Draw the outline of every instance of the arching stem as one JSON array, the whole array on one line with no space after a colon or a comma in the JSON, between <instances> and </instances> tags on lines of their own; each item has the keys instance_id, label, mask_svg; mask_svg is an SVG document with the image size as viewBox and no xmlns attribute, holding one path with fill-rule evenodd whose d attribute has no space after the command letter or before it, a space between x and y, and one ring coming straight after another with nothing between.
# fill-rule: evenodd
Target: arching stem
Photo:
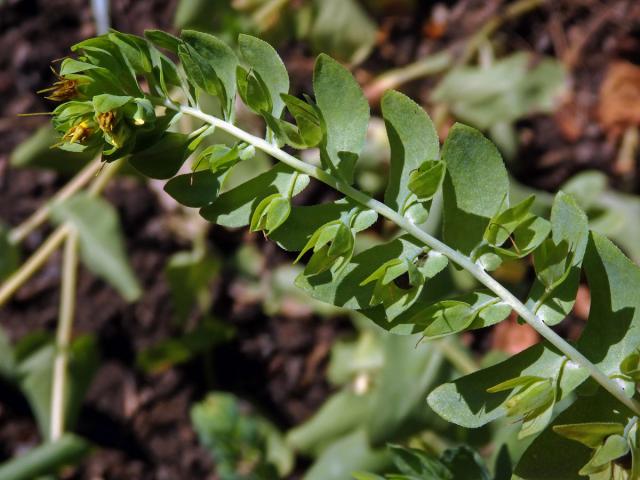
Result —
<instances>
[{"instance_id":1,"label":"arching stem","mask_svg":"<svg viewBox=\"0 0 640 480\"><path fill-rule=\"evenodd\" d=\"M191 107L168 102L166 106L199 119L216 127L249 144L298 171L306 174L324 183L393 222L399 227L431 248L443 254L453 262L469 272L481 283L499 297L544 338L573 362L588 371L593 379L631 410L640 416L640 403L633 399L629 399L615 381L609 377L581 353L556 333L509 291L467 256L453 249L436 238L428 234L404 217L383 203L358 190L317 167L302 161L261 138L255 136L232 124Z\"/></svg>"}]
</instances>

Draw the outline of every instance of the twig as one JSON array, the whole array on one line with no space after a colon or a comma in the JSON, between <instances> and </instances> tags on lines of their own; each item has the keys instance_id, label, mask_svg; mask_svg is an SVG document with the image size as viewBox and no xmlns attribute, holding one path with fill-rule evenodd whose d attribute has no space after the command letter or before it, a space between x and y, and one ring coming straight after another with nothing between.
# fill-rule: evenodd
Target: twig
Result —
<instances>
[{"instance_id":1,"label":"twig","mask_svg":"<svg viewBox=\"0 0 640 480\"><path fill-rule=\"evenodd\" d=\"M623 404L640 416L640 402L629 398L619 385L574 347L559 335L506 288L470 258L430 235L385 204L375 199L319 168L303 161L280 149L261 138L253 135L232 124L191 107L183 105L177 105L167 102L166 106L207 122L214 126L251 145L294 169L322 182L391 221L415 238L430 248L441 253L468 272L514 310L518 315L544 338L575 364L589 372L591 377Z\"/></svg>"},{"instance_id":2,"label":"twig","mask_svg":"<svg viewBox=\"0 0 640 480\"><path fill-rule=\"evenodd\" d=\"M48 220L51 210L51 204L68 198L85 186L94 177L101 167L101 163L98 158L88 164L61 189L57 193L50 201L43 205L21 224L11 230L8 235L10 243L19 244L32 232Z\"/></svg>"},{"instance_id":3,"label":"twig","mask_svg":"<svg viewBox=\"0 0 640 480\"><path fill-rule=\"evenodd\" d=\"M474 34L467 41L462 55L456 60L450 51L442 51L400 68L391 70L379 76L364 88L366 98L371 102L377 102L385 90L398 88L399 86L419 78L441 73L457 65L464 65L470 61L483 43L505 23L518 17L544 4L547 0L520 0L508 6L504 12L495 15L491 18Z\"/></svg>"},{"instance_id":4,"label":"twig","mask_svg":"<svg viewBox=\"0 0 640 480\"><path fill-rule=\"evenodd\" d=\"M467 42L463 53L456 63L459 65L463 65L469 62L482 44L496 32L504 23L515 19L535 9L544 4L547 0L520 0L509 5L503 13L498 13L488 20Z\"/></svg>"},{"instance_id":5,"label":"twig","mask_svg":"<svg viewBox=\"0 0 640 480\"><path fill-rule=\"evenodd\" d=\"M74 229L70 228L65 244L62 271L61 297L56 339L56 351L53 370L53 374L51 404L50 441L55 441L61 437L65 429L65 413L67 390L67 372L75 307L78 264L78 232Z\"/></svg>"},{"instance_id":6,"label":"twig","mask_svg":"<svg viewBox=\"0 0 640 480\"><path fill-rule=\"evenodd\" d=\"M21 267L21 268L12 274L0 287L0 307L4 305L21 286L46 263L48 259L58 248L63 242L69 233L70 229L67 224L63 224L55 230ZM124 164L124 159L119 159L105 169L97 179L93 182L88 191L90 196L97 196L102 192L108 183L116 174Z\"/></svg>"},{"instance_id":7,"label":"twig","mask_svg":"<svg viewBox=\"0 0 640 480\"><path fill-rule=\"evenodd\" d=\"M466 375L477 372L479 368L477 364L469 354L459 345L458 340L452 337L450 337L445 339L434 341L433 344L444 356L461 374Z\"/></svg>"},{"instance_id":8,"label":"twig","mask_svg":"<svg viewBox=\"0 0 640 480\"><path fill-rule=\"evenodd\" d=\"M418 78L434 75L442 72L453 66L453 56L448 52L441 52L434 55L419 60L405 67L389 70L375 79L368 85L364 89L364 93L367 99L371 102L377 102L382 95L386 90L393 89Z\"/></svg>"}]
</instances>

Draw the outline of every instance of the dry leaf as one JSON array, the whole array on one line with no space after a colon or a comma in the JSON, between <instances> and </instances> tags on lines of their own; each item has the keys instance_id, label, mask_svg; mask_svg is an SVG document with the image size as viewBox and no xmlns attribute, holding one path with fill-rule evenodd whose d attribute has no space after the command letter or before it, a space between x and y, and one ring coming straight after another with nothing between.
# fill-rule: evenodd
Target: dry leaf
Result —
<instances>
[{"instance_id":1,"label":"dry leaf","mask_svg":"<svg viewBox=\"0 0 640 480\"><path fill-rule=\"evenodd\" d=\"M495 349L513 355L539 342L540 336L532 327L527 324L519 324L517 321L517 314L513 311L508 319L496 325L493 331L493 349Z\"/></svg>"},{"instance_id":2,"label":"dry leaf","mask_svg":"<svg viewBox=\"0 0 640 480\"><path fill-rule=\"evenodd\" d=\"M629 126L640 126L640 67L628 62L621 61L610 64L600 90L598 113L600 122L611 138L618 138Z\"/></svg>"}]
</instances>

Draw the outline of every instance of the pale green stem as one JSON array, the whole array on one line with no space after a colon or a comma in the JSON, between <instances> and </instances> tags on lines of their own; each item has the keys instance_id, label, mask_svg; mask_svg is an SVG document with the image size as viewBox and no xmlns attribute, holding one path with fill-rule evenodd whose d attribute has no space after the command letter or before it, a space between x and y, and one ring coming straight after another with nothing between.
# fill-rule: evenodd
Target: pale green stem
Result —
<instances>
[{"instance_id":1,"label":"pale green stem","mask_svg":"<svg viewBox=\"0 0 640 480\"><path fill-rule=\"evenodd\" d=\"M507 21L513 20L543 5L548 0L519 0L507 6L505 11L490 18L469 40L465 46L465 50L457 62L460 66L466 64L474 55L482 44L488 39Z\"/></svg>"},{"instance_id":2,"label":"pale green stem","mask_svg":"<svg viewBox=\"0 0 640 480\"><path fill-rule=\"evenodd\" d=\"M263 139L255 136L225 121L188 106L167 103L167 107L176 109L210 124L249 144L298 171L306 174L328 185L391 221L432 249L440 252L467 271L499 297L544 338L577 365L587 370L594 379L622 403L636 413L640 415L640 403L627 397L624 392L613 379L611 379L581 353L556 333L509 291L467 256L453 249L436 238L428 234L404 217L383 203L374 199L321 169L306 163L271 144Z\"/></svg>"},{"instance_id":3,"label":"pale green stem","mask_svg":"<svg viewBox=\"0 0 640 480\"><path fill-rule=\"evenodd\" d=\"M389 89L395 89L404 84L420 78L441 73L457 65L463 65L469 62L481 46L506 22L515 19L544 4L546 0L519 0L506 7L505 11L494 15L477 30L468 40L460 57L456 60L450 51L441 51L403 67L387 71L375 79L365 87L365 95L369 101L377 101L384 92Z\"/></svg>"},{"instance_id":4,"label":"pale green stem","mask_svg":"<svg viewBox=\"0 0 640 480\"><path fill-rule=\"evenodd\" d=\"M44 265L50 256L62 245L70 230L68 225L64 224L55 230L21 267L10 276L0 287L0 307L2 307L23 284ZM88 190L90 196L97 196L102 192L108 183L124 164L124 159L121 159L108 166L104 170L91 185Z\"/></svg>"},{"instance_id":5,"label":"pale green stem","mask_svg":"<svg viewBox=\"0 0 640 480\"><path fill-rule=\"evenodd\" d=\"M51 210L51 204L68 198L85 186L94 177L101 167L101 163L98 158L88 164L61 189L57 193L52 199L43 205L26 220L22 223L10 231L8 235L9 241L14 244L18 244L24 240L28 235L48 220Z\"/></svg>"},{"instance_id":6,"label":"pale green stem","mask_svg":"<svg viewBox=\"0 0 640 480\"><path fill-rule=\"evenodd\" d=\"M376 78L373 82L366 86L364 90L366 98L370 101L377 101L386 90L395 89L404 84L416 79L440 73L450 68L453 64L453 56L448 52L441 52L431 56L421 59L407 66L388 71Z\"/></svg>"},{"instance_id":7,"label":"pale green stem","mask_svg":"<svg viewBox=\"0 0 640 480\"><path fill-rule=\"evenodd\" d=\"M450 337L443 339L434 341L433 343L437 349L441 351L444 356L453 366L457 370L464 375L475 373L479 368L477 364L465 349L462 347L457 339L452 337Z\"/></svg>"},{"instance_id":8,"label":"pale green stem","mask_svg":"<svg viewBox=\"0 0 640 480\"><path fill-rule=\"evenodd\" d=\"M57 228L21 267L10 276L0 287L0 307L5 304L18 289L34 274L44 265L48 259L60 246L63 243L69 232L69 227L64 225Z\"/></svg>"},{"instance_id":9,"label":"pale green stem","mask_svg":"<svg viewBox=\"0 0 640 480\"><path fill-rule=\"evenodd\" d=\"M78 234L76 230L71 228L66 240L63 258L61 294L56 340L56 351L53 369L50 424L50 441L55 441L61 437L65 429L65 408L67 392L67 373L75 307L78 264Z\"/></svg>"}]
</instances>

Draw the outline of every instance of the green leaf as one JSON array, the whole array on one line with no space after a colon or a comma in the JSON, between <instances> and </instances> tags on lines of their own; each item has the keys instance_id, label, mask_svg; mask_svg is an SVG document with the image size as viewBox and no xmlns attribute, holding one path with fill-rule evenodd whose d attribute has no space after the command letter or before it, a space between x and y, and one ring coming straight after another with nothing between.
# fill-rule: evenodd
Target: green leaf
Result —
<instances>
[{"instance_id":1,"label":"green leaf","mask_svg":"<svg viewBox=\"0 0 640 480\"><path fill-rule=\"evenodd\" d=\"M16 358L9 338L3 328L0 328L0 375L8 380L12 380L15 374Z\"/></svg>"},{"instance_id":2,"label":"green leaf","mask_svg":"<svg viewBox=\"0 0 640 480\"><path fill-rule=\"evenodd\" d=\"M620 365L620 370L622 374L626 377L631 378L635 382L640 381L640 352L637 350L624 358Z\"/></svg>"},{"instance_id":3,"label":"green leaf","mask_svg":"<svg viewBox=\"0 0 640 480\"><path fill-rule=\"evenodd\" d=\"M494 62L491 66L468 66L455 68L446 75L432 94L432 101L446 103L457 118L483 130L504 122L510 123L529 114L555 111L557 98L565 86L566 72L560 61L550 58L538 58L532 63L532 56L524 52L520 52Z\"/></svg>"},{"instance_id":4,"label":"green leaf","mask_svg":"<svg viewBox=\"0 0 640 480\"><path fill-rule=\"evenodd\" d=\"M236 144L232 148L225 145L212 145L206 148L201 152L200 156L201 160L208 157L209 168L214 173L225 172L242 160L241 156L243 151L247 149L242 149L240 144Z\"/></svg>"},{"instance_id":5,"label":"green leaf","mask_svg":"<svg viewBox=\"0 0 640 480\"><path fill-rule=\"evenodd\" d=\"M350 224L352 229L356 233L362 231L372 226L376 221L378 217L376 212L372 210L364 210L352 201L348 199L343 199L335 202L308 206L292 206L291 213L281 228L271 234L270 238L278 243L280 247L288 251L301 251L314 233L323 225L340 220L346 224Z\"/></svg>"},{"instance_id":6,"label":"green leaf","mask_svg":"<svg viewBox=\"0 0 640 480\"><path fill-rule=\"evenodd\" d=\"M453 300L443 300L422 311L419 319L420 325L426 325L424 328L424 335L428 338L437 338L455 333L461 332L471 325L475 316L474 312L466 303Z\"/></svg>"},{"instance_id":7,"label":"green leaf","mask_svg":"<svg viewBox=\"0 0 640 480\"><path fill-rule=\"evenodd\" d=\"M110 41L119 48L129 67L137 74L147 75L151 73L152 69L151 61L149 51L149 44L143 39L134 35L113 31L107 34Z\"/></svg>"},{"instance_id":8,"label":"green leaf","mask_svg":"<svg viewBox=\"0 0 640 480\"><path fill-rule=\"evenodd\" d=\"M272 110L272 103L267 86L260 77L250 70L245 70L242 66L237 66L237 80L238 92L244 103L252 110L256 113L269 112Z\"/></svg>"},{"instance_id":9,"label":"green leaf","mask_svg":"<svg viewBox=\"0 0 640 480\"><path fill-rule=\"evenodd\" d=\"M629 451L629 445L626 439L621 435L610 435L605 441L605 443L596 450L593 456L590 460L579 472L582 475L589 475L601 472L603 468L608 467L610 463L617 459L626 455Z\"/></svg>"},{"instance_id":10,"label":"green leaf","mask_svg":"<svg viewBox=\"0 0 640 480\"><path fill-rule=\"evenodd\" d=\"M179 323L183 323L197 305L204 310L210 302L210 292L211 282L216 278L220 270L220 260L210 253L198 251L186 251L177 253L171 256L165 268L165 274L171 290L171 295L176 317Z\"/></svg>"},{"instance_id":11,"label":"green leaf","mask_svg":"<svg viewBox=\"0 0 640 480\"><path fill-rule=\"evenodd\" d=\"M349 478L354 471L363 470L381 471L390 465L390 456L386 449L372 449L366 437L366 433L361 430L357 430L341 438L325 449L306 473L305 480L341 480Z\"/></svg>"},{"instance_id":12,"label":"green leaf","mask_svg":"<svg viewBox=\"0 0 640 480\"><path fill-rule=\"evenodd\" d=\"M303 145L309 148L317 146L321 142L323 135L320 118L315 107L306 102L291 95L282 94L281 97L290 113L295 119Z\"/></svg>"},{"instance_id":13,"label":"green leaf","mask_svg":"<svg viewBox=\"0 0 640 480\"><path fill-rule=\"evenodd\" d=\"M635 351L640 343L640 297L638 293L640 286L640 268L628 259L611 241L592 231L584 258L584 267L591 294L591 307L587 324L578 342L578 349L593 362L606 374L610 376L620 374L620 365L623 360Z\"/></svg>"},{"instance_id":14,"label":"green leaf","mask_svg":"<svg viewBox=\"0 0 640 480\"><path fill-rule=\"evenodd\" d=\"M26 140L18 145L12 152L10 156L10 162L11 166L20 168L23 167L49 169L65 174L74 174L93 158L95 152L87 150L82 152L70 153L57 148L50 148L60 140L60 136L49 124L40 128Z\"/></svg>"},{"instance_id":15,"label":"green leaf","mask_svg":"<svg viewBox=\"0 0 640 480\"><path fill-rule=\"evenodd\" d=\"M129 163L144 175L156 179L168 179L172 177L177 173L189 154L188 146L189 142L187 135L174 132L167 132L161 136L158 140L149 147L141 151L136 152L129 157Z\"/></svg>"},{"instance_id":16,"label":"green leaf","mask_svg":"<svg viewBox=\"0 0 640 480\"><path fill-rule=\"evenodd\" d=\"M16 367L16 378L21 390L28 400L37 422L40 431L43 436L49 435L51 408L51 400L53 369L55 354L55 345L49 336L47 342L41 344L20 360ZM77 419L84 396L99 365L99 360L97 351L98 347L94 337L86 335L76 338L71 345L69 352L68 377L68 388L65 401L65 428L73 428Z\"/></svg>"},{"instance_id":17,"label":"green leaf","mask_svg":"<svg viewBox=\"0 0 640 480\"><path fill-rule=\"evenodd\" d=\"M426 342L416 345L420 340L420 335L406 336L387 334L382 336L382 343L384 351L384 361L373 382L372 397L367 407L369 413L364 424L372 446L382 446L391 440L419 432L427 425L431 426L437 423L437 416L424 404L425 395L445 378L449 371L444 364L443 356L432 343Z\"/></svg>"},{"instance_id":18,"label":"green leaf","mask_svg":"<svg viewBox=\"0 0 640 480\"><path fill-rule=\"evenodd\" d=\"M413 190L418 189L423 195L427 186L424 184L435 177L435 189L439 188L442 173L434 172L427 177L417 178L412 172L418 170L425 161L432 161L437 159L439 155L439 139L433 123L422 107L401 93L394 91L388 91L382 98L381 107L391 148L391 161L388 184L385 193L385 204L402 214L408 205L407 201Z\"/></svg>"},{"instance_id":19,"label":"green leaf","mask_svg":"<svg viewBox=\"0 0 640 480\"><path fill-rule=\"evenodd\" d=\"M189 30L183 30L181 36L186 48L180 47L179 53L188 76L192 80L202 89L209 94L218 96L221 101L224 118L228 120L233 117L234 102L236 90L236 70L238 63L238 59L232 49L225 43L210 34Z\"/></svg>"},{"instance_id":20,"label":"green leaf","mask_svg":"<svg viewBox=\"0 0 640 480\"><path fill-rule=\"evenodd\" d=\"M257 231L264 230L268 236L285 222L291 211L291 204L289 199L277 193L264 198L258 205L253 212L250 227L250 231Z\"/></svg>"},{"instance_id":21,"label":"green leaf","mask_svg":"<svg viewBox=\"0 0 640 480\"><path fill-rule=\"evenodd\" d=\"M479 262L487 270L494 270L505 260L511 260L525 257L543 243L548 236L550 231L549 221L524 211L532 203L526 200L524 202L499 214L491 220L484 235L484 243L472 252L471 256Z\"/></svg>"},{"instance_id":22,"label":"green leaf","mask_svg":"<svg viewBox=\"0 0 640 480\"><path fill-rule=\"evenodd\" d=\"M272 423L258 414L246 411L246 405L242 405L236 397L226 393L212 392L202 401L194 405L191 410L191 419L201 443L209 450L216 462L217 474L222 478L238 478L238 469L242 469L245 478L268 479L283 478L288 476L293 467L293 453L285 443L280 433Z\"/></svg>"},{"instance_id":23,"label":"green leaf","mask_svg":"<svg viewBox=\"0 0 640 480\"><path fill-rule=\"evenodd\" d=\"M264 83L269 93L272 107L269 112L278 119L281 115L284 107L284 102L280 95L287 94L289 89L289 80L288 73L281 59L274 48L269 44L255 37L243 34L241 34L238 39L239 48L241 56Z\"/></svg>"},{"instance_id":24,"label":"green leaf","mask_svg":"<svg viewBox=\"0 0 640 480\"><path fill-rule=\"evenodd\" d=\"M310 35L311 44L315 52L326 52L342 61L357 64L366 58L375 44L377 29L376 25L356 0L314 0L318 13L311 28Z\"/></svg>"},{"instance_id":25,"label":"green leaf","mask_svg":"<svg viewBox=\"0 0 640 480\"><path fill-rule=\"evenodd\" d=\"M67 433L54 442L46 442L22 455L0 465L0 478L7 480L31 480L47 475L55 475L66 466L78 464L89 452L91 448L90 444L80 437Z\"/></svg>"},{"instance_id":26,"label":"green leaf","mask_svg":"<svg viewBox=\"0 0 640 480\"><path fill-rule=\"evenodd\" d=\"M448 467L452 474L452 478L456 480L491 480L492 478L481 456L470 448L464 445L456 448L446 450L441 457L442 463Z\"/></svg>"},{"instance_id":27,"label":"green leaf","mask_svg":"<svg viewBox=\"0 0 640 480\"><path fill-rule=\"evenodd\" d=\"M551 224L552 236L542 244L534 254L534 263L537 278L533 285L526 305L537 313L539 317L549 325L554 325L563 320L573 307L580 279L580 270L588 238L588 219L571 196L560 191L556 196L551 213Z\"/></svg>"},{"instance_id":28,"label":"green leaf","mask_svg":"<svg viewBox=\"0 0 640 480\"><path fill-rule=\"evenodd\" d=\"M428 396L428 404L447 421L469 428L477 428L489 422L505 416L507 412L507 402L511 396L506 392L488 393L489 389L503 382L520 376L548 378L562 373L558 380L557 391L558 389L557 401L567 396L588 377L588 373L572 364L567 364L565 357L543 344L538 344L502 362L438 387Z\"/></svg>"},{"instance_id":29,"label":"green leaf","mask_svg":"<svg viewBox=\"0 0 640 480\"><path fill-rule=\"evenodd\" d=\"M381 327L396 334L403 335L418 333L423 333L426 324L423 312L434 307L434 294L432 288L424 289L422 294L412 306L392 320L387 321L384 315L374 309L365 310L364 313ZM472 322L465 328L469 330L483 328L496 324L508 317L511 311L510 307L489 291L480 290L450 298L453 302L467 305L469 310L473 312ZM435 299L447 293L443 292L435 295ZM445 257L440 261L446 266L447 262Z\"/></svg>"},{"instance_id":30,"label":"green leaf","mask_svg":"<svg viewBox=\"0 0 640 480\"><path fill-rule=\"evenodd\" d=\"M201 170L188 174L178 175L165 184L164 190L177 201L183 205L195 208L203 207L215 201L218 195L224 175L219 173L213 173L209 170Z\"/></svg>"},{"instance_id":31,"label":"green leaf","mask_svg":"<svg viewBox=\"0 0 640 480\"><path fill-rule=\"evenodd\" d=\"M93 107L96 113L105 113L114 110L118 109L129 103L133 101L133 97L128 96L105 94L97 95L92 98Z\"/></svg>"},{"instance_id":32,"label":"green leaf","mask_svg":"<svg viewBox=\"0 0 640 480\"><path fill-rule=\"evenodd\" d=\"M240 227L249 225L253 209L265 198L275 193L287 195L292 182L294 182L292 196L298 195L309 183L309 177L295 172L289 167L280 163L268 171L246 182L235 188L221 194L215 202L201 209L200 213L205 219L227 227Z\"/></svg>"},{"instance_id":33,"label":"green leaf","mask_svg":"<svg viewBox=\"0 0 640 480\"><path fill-rule=\"evenodd\" d=\"M409 176L408 190L412 193L421 201L426 201L430 200L435 196L443 181L446 172L446 168L443 162L435 161L424 161L417 170L412 171Z\"/></svg>"},{"instance_id":34,"label":"green leaf","mask_svg":"<svg viewBox=\"0 0 640 480\"><path fill-rule=\"evenodd\" d=\"M334 170L348 183L352 183L356 159L364 145L369 119L369 105L360 87L349 71L337 62L322 53L317 59L314 70L313 85L317 106L322 115L324 138L321 147L321 158L325 169Z\"/></svg>"},{"instance_id":35,"label":"green leaf","mask_svg":"<svg viewBox=\"0 0 640 480\"><path fill-rule=\"evenodd\" d=\"M302 424L293 428L287 435L287 443L298 451L310 455L317 455L336 440L352 431L365 421L369 411L367 407L370 401L370 397L357 394L346 388L332 395L314 414L311 418Z\"/></svg>"},{"instance_id":36,"label":"green leaf","mask_svg":"<svg viewBox=\"0 0 640 480\"><path fill-rule=\"evenodd\" d=\"M151 42L157 46L165 49L170 51L177 55L179 46L183 42L179 38L166 32L161 30L152 29L148 29L144 31L144 36Z\"/></svg>"},{"instance_id":37,"label":"green leaf","mask_svg":"<svg viewBox=\"0 0 640 480\"><path fill-rule=\"evenodd\" d=\"M578 343L578 349L610 376L620 374L619 367L621 361L633 351L640 342L637 324L640 320L637 290L640 279L640 270L619 251L611 242L593 232L585 254L585 270L592 294L592 307L587 325ZM565 365L565 357L541 344L530 348L505 362L441 386L432 392L428 399L432 408L446 419L467 427L478 427L503 415L507 398L498 394L486 394L487 389L507 379L525 375L545 377L562 371L556 401L563 398L587 378L587 373L570 363Z\"/></svg>"},{"instance_id":38,"label":"green leaf","mask_svg":"<svg viewBox=\"0 0 640 480\"><path fill-rule=\"evenodd\" d=\"M517 377L500 383L486 390L490 393L495 393L503 391L509 391L517 387L527 388L535 383L537 383L545 380L545 378L543 377L527 375Z\"/></svg>"},{"instance_id":39,"label":"green leaf","mask_svg":"<svg viewBox=\"0 0 640 480\"><path fill-rule=\"evenodd\" d=\"M628 418L634 415L607 392L601 389L594 396L582 397L556 417L551 423L532 443L527 449L516 466L515 474L526 480L580 480L585 478L578 475L578 470L589 461L591 450L578 441L570 440L555 431L559 426L581 424L598 424L609 423L626 424Z\"/></svg>"},{"instance_id":40,"label":"green leaf","mask_svg":"<svg viewBox=\"0 0 640 480\"><path fill-rule=\"evenodd\" d=\"M455 480L451 472L441 460L421 450L408 448L392 445L389 448L393 455L393 460L396 467L403 475L393 475L393 477L403 480L409 480L415 478L430 478L436 480Z\"/></svg>"},{"instance_id":41,"label":"green leaf","mask_svg":"<svg viewBox=\"0 0 640 480\"><path fill-rule=\"evenodd\" d=\"M91 197L87 194L79 193L63 201L52 204L52 218L58 225L67 222L78 231L80 246L80 253L83 263L94 273L108 282L128 301L133 301L141 295L141 289L127 260L116 210L105 200Z\"/></svg>"},{"instance_id":42,"label":"green leaf","mask_svg":"<svg viewBox=\"0 0 640 480\"><path fill-rule=\"evenodd\" d=\"M406 236L385 244L376 246L357 255L353 259L337 272L325 272L312 278L302 275L297 278L296 283L302 289L315 298L341 307L360 310L369 308L374 288L372 284L361 286L364 281L381 265L391 260L400 258L423 263L419 263L427 280L435 275L447 265L446 258L436 255L425 254L425 248L410 237ZM403 293L392 306L385 308L386 318L390 321L409 307L417 299L423 285L406 289L398 288Z\"/></svg>"},{"instance_id":43,"label":"green leaf","mask_svg":"<svg viewBox=\"0 0 640 480\"><path fill-rule=\"evenodd\" d=\"M591 422L587 423L579 423L560 425L556 425L552 428L554 432L568 439L579 442L589 448L594 449L602 445L607 437L615 434L620 435L624 433L624 425L619 423L605 422Z\"/></svg>"},{"instance_id":44,"label":"green leaf","mask_svg":"<svg viewBox=\"0 0 640 480\"><path fill-rule=\"evenodd\" d=\"M509 240L509 238L520 224L521 225L529 215L529 211L535 199L535 195L531 195L520 203L501 212L492 218L491 222L488 226L485 232L484 239L491 245L496 246L500 246Z\"/></svg>"},{"instance_id":45,"label":"green leaf","mask_svg":"<svg viewBox=\"0 0 640 480\"><path fill-rule=\"evenodd\" d=\"M507 207L509 184L506 170L499 153L494 145L475 129L457 123L451 130L442 150L442 158L447 168L447 175L444 182L443 229L445 243L468 255L482 240L485 231L491 219L502 209Z\"/></svg>"},{"instance_id":46,"label":"green leaf","mask_svg":"<svg viewBox=\"0 0 640 480\"><path fill-rule=\"evenodd\" d=\"M82 60L100 67L89 72L95 80L96 87L102 87L100 93L110 93L118 95L124 94L142 98L144 95L136 79L135 72L121 49L121 45L116 45L108 34L85 40L71 47L72 51L82 50L83 55Z\"/></svg>"},{"instance_id":47,"label":"green leaf","mask_svg":"<svg viewBox=\"0 0 640 480\"><path fill-rule=\"evenodd\" d=\"M154 374L162 372L176 365L183 364L204 353L211 350L214 346L232 339L233 330L222 323L206 318L196 328L186 334L161 341L139 352L136 361L137 366L148 374Z\"/></svg>"}]
</instances>

